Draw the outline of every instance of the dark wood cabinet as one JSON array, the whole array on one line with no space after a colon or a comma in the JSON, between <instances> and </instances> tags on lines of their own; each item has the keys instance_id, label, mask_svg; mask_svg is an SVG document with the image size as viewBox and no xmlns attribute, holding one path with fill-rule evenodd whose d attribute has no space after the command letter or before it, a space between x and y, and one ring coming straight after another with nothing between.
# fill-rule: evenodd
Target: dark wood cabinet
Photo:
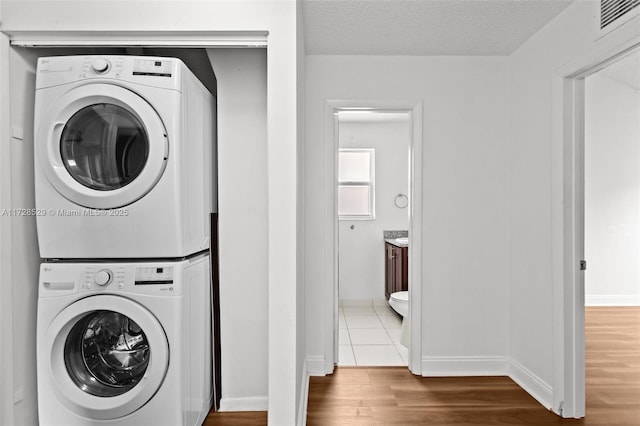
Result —
<instances>
[{"instance_id":1,"label":"dark wood cabinet","mask_svg":"<svg viewBox=\"0 0 640 426\"><path fill-rule=\"evenodd\" d=\"M408 291L408 247L402 247L386 242L385 243L385 294L388 301L391 294L395 292L404 291Z\"/></svg>"}]
</instances>

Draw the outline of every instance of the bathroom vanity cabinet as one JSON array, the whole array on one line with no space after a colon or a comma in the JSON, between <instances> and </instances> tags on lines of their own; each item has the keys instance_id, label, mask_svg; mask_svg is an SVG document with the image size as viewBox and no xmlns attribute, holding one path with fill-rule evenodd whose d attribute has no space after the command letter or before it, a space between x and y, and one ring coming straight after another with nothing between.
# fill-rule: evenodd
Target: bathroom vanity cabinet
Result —
<instances>
[{"instance_id":1,"label":"bathroom vanity cabinet","mask_svg":"<svg viewBox=\"0 0 640 426\"><path fill-rule=\"evenodd\" d=\"M385 244L385 294L387 301L390 296L393 292L408 291L408 246L396 245L387 241Z\"/></svg>"}]
</instances>

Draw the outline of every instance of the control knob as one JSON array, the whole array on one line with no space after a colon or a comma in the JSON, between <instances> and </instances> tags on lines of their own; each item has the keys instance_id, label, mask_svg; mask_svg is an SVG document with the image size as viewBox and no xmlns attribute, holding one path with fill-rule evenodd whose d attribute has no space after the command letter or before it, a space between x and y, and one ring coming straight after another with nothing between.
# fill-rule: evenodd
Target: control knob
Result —
<instances>
[{"instance_id":1,"label":"control knob","mask_svg":"<svg viewBox=\"0 0 640 426\"><path fill-rule=\"evenodd\" d=\"M113 275L111 271L107 269L102 269L95 273L94 280L95 284L99 285L100 286L105 286L109 284L111 282Z\"/></svg>"},{"instance_id":2,"label":"control knob","mask_svg":"<svg viewBox=\"0 0 640 426\"><path fill-rule=\"evenodd\" d=\"M92 64L92 68L98 73L102 73L106 72L109 68L110 64L108 60L100 58L94 60Z\"/></svg>"}]
</instances>

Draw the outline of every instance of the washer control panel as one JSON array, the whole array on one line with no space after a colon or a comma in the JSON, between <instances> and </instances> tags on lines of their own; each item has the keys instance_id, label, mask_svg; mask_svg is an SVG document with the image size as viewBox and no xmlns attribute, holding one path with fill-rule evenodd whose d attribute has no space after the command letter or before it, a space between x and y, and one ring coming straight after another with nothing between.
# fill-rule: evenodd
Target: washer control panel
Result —
<instances>
[{"instance_id":1,"label":"washer control panel","mask_svg":"<svg viewBox=\"0 0 640 426\"><path fill-rule=\"evenodd\" d=\"M114 294L119 292L171 296L178 296L182 293L181 278L182 264L173 262L141 263L135 264L123 262L119 263L41 263L40 274L39 297L58 296L68 294L89 292L94 293L109 292Z\"/></svg>"},{"instance_id":2,"label":"washer control panel","mask_svg":"<svg viewBox=\"0 0 640 426\"><path fill-rule=\"evenodd\" d=\"M100 74L104 73L108 71L111 65L109 61L107 59L101 58L95 58L92 64L92 67L95 72Z\"/></svg>"},{"instance_id":3,"label":"washer control panel","mask_svg":"<svg viewBox=\"0 0 640 426\"><path fill-rule=\"evenodd\" d=\"M104 267L104 265L90 265L85 268L83 288L89 290L96 286L105 288L108 287L124 288L127 276L125 266L108 267Z\"/></svg>"},{"instance_id":4,"label":"washer control panel","mask_svg":"<svg viewBox=\"0 0 640 426\"><path fill-rule=\"evenodd\" d=\"M137 286L142 285L172 285L174 282L173 277L174 275L173 266L149 266L147 267L138 267L136 268L134 284Z\"/></svg>"}]
</instances>

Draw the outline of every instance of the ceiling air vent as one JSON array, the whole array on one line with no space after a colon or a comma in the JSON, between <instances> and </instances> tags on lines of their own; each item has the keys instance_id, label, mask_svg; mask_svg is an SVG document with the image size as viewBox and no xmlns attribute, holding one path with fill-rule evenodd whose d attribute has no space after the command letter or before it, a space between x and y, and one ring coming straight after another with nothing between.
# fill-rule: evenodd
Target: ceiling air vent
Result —
<instances>
[{"instance_id":1,"label":"ceiling air vent","mask_svg":"<svg viewBox=\"0 0 640 426\"><path fill-rule=\"evenodd\" d=\"M604 29L608 26L640 5L640 0L601 0L600 5L600 29Z\"/></svg>"}]
</instances>

